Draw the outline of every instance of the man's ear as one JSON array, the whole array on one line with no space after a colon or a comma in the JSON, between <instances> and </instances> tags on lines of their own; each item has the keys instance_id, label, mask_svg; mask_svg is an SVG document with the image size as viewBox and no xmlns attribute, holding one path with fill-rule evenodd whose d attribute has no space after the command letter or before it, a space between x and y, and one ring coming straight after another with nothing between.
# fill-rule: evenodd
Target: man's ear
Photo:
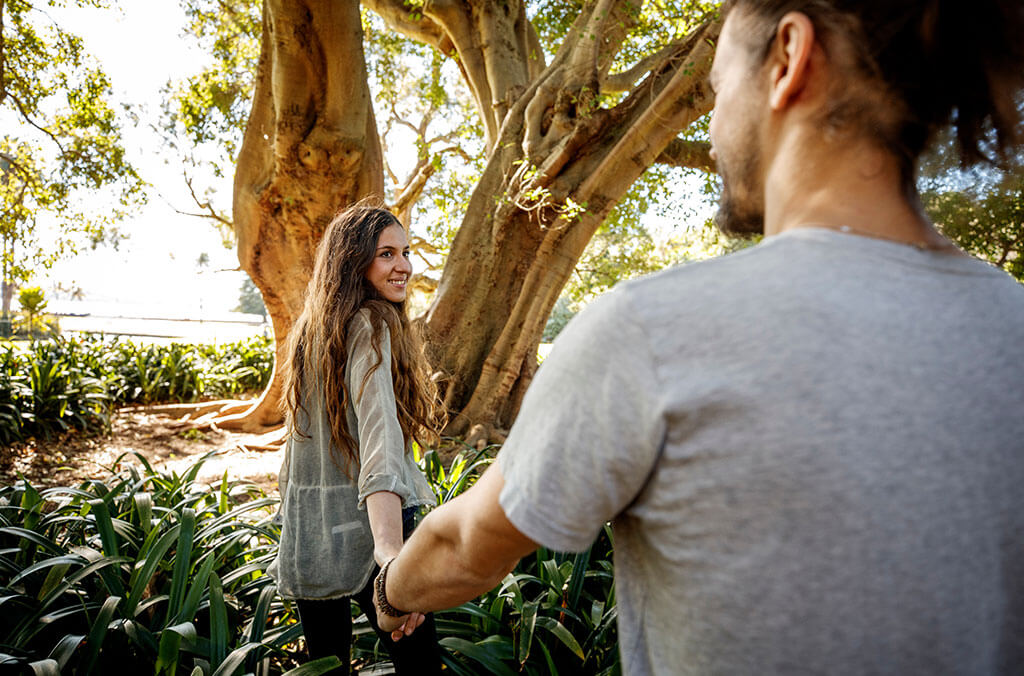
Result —
<instances>
[{"instance_id":1,"label":"man's ear","mask_svg":"<svg viewBox=\"0 0 1024 676\"><path fill-rule=\"evenodd\" d=\"M798 12L789 12L781 18L778 24L776 37L768 57L769 62L770 86L769 104L773 110L780 110L789 105L802 91L807 83L810 62L815 40L815 33L813 24L805 14Z\"/></svg>"}]
</instances>

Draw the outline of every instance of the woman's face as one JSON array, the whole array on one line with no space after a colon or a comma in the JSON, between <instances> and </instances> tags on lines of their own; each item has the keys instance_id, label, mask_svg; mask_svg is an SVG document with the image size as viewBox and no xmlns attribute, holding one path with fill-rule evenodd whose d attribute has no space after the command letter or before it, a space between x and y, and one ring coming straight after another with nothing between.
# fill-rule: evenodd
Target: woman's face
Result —
<instances>
[{"instance_id":1,"label":"woman's face","mask_svg":"<svg viewBox=\"0 0 1024 676\"><path fill-rule=\"evenodd\" d=\"M379 235L373 261L365 273L365 277L384 299L394 302L402 302L406 296L406 285L412 271L408 241L404 229L396 223L385 228Z\"/></svg>"}]
</instances>

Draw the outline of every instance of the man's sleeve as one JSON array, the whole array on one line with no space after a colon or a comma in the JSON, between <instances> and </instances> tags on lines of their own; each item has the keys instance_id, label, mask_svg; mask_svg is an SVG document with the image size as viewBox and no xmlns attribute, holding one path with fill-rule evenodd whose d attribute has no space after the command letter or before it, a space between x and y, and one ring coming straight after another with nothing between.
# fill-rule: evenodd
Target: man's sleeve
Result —
<instances>
[{"instance_id":1,"label":"man's sleeve","mask_svg":"<svg viewBox=\"0 0 1024 676\"><path fill-rule=\"evenodd\" d=\"M647 337L629 310L628 293L616 290L598 299L570 322L541 366L526 395L515 424L498 458L505 482L499 501L508 518L523 534L549 548L561 551L582 551L591 544L603 526L630 505L648 481L665 438L662 398Z\"/></svg>"}]
</instances>

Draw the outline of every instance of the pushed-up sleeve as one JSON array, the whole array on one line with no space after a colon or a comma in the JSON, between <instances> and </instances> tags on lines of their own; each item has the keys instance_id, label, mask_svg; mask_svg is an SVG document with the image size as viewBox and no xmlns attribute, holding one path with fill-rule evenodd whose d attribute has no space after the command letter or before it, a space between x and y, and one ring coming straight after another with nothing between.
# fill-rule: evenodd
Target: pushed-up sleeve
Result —
<instances>
[{"instance_id":1,"label":"pushed-up sleeve","mask_svg":"<svg viewBox=\"0 0 1024 676\"><path fill-rule=\"evenodd\" d=\"M380 363L372 344L372 329L366 313L360 312L352 321L349 328L347 382L357 424L355 437L359 447L358 506L365 510L365 499L372 493L383 491L396 493L402 500L404 506L415 493L403 480L402 466L406 444L398 419L392 376L390 335L386 325L381 330Z\"/></svg>"},{"instance_id":2,"label":"pushed-up sleeve","mask_svg":"<svg viewBox=\"0 0 1024 676\"><path fill-rule=\"evenodd\" d=\"M499 501L510 521L522 532L543 546L562 551L581 551L590 546L604 524L625 510L643 489L660 454L665 432L662 400L648 341L644 331L638 326L624 294L616 290L600 298L569 323L540 368L525 397L517 419L497 459L506 480Z\"/></svg>"}]
</instances>

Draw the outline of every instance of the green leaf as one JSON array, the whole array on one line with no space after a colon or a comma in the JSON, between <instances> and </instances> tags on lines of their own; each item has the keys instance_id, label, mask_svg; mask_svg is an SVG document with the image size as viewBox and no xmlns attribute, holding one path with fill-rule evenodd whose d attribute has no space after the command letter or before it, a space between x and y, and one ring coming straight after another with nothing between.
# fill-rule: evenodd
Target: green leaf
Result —
<instances>
[{"instance_id":1,"label":"green leaf","mask_svg":"<svg viewBox=\"0 0 1024 676\"><path fill-rule=\"evenodd\" d=\"M207 592L211 574L214 567L218 561L218 557L210 555L206 558L199 571L194 577L191 585L176 619L180 621L189 621L194 617L204 594Z\"/></svg>"},{"instance_id":2,"label":"green leaf","mask_svg":"<svg viewBox=\"0 0 1024 676\"><path fill-rule=\"evenodd\" d=\"M160 634L160 638L157 659L154 669L157 675L164 675L173 676L176 672L182 641L189 644L195 641L197 635L195 627L191 622L187 622L165 628Z\"/></svg>"},{"instance_id":3,"label":"green leaf","mask_svg":"<svg viewBox=\"0 0 1024 676\"><path fill-rule=\"evenodd\" d=\"M195 510L186 506L181 512L177 544L175 553L170 592L170 603L168 611L168 617L176 617L180 611L189 575L196 523Z\"/></svg>"},{"instance_id":4,"label":"green leaf","mask_svg":"<svg viewBox=\"0 0 1024 676\"><path fill-rule=\"evenodd\" d=\"M529 602L524 605L520 622L518 655L517 657L520 664L525 663L529 656L534 633L534 629L537 617L538 605L536 602Z\"/></svg>"},{"instance_id":5,"label":"green leaf","mask_svg":"<svg viewBox=\"0 0 1024 676\"><path fill-rule=\"evenodd\" d=\"M34 676L61 676L59 665L55 660L49 659L29 663L29 666L32 670Z\"/></svg>"},{"instance_id":6,"label":"green leaf","mask_svg":"<svg viewBox=\"0 0 1024 676\"><path fill-rule=\"evenodd\" d=\"M318 676L344 665L337 656L328 656L307 663L301 666L285 672L282 676Z\"/></svg>"},{"instance_id":7,"label":"green leaf","mask_svg":"<svg viewBox=\"0 0 1024 676\"><path fill-rule=\"evenodd\" d=\"M268 619L270 607L273 601L277 591L276 585L269 584L261 591L251 619L248 634L248 640L251 642L258 642L262 640L265 629Z\"/></svg>"},{"instance_id":8,"label":"green leaf","mask_svg":"<svg viewBox=\"0 0 1024 676\"><path fill-rule=\"evenodd\" d=\"M582 660L586 660L582 649L577 641L563 624L552 618L546 617L537 617L537 625L545 629L551 633L557 638Z\"/></svg>"},{"instance_id":9,"label":"green leaf","mask_svg":"<svg viewBox=\"0 0 1024 676\"><path fill-rule=\"evenodd\" d=\"M87 654L84 673L91 674L97 660L113 614L122 598L113 595L105 600L90 630L87 640Z\"/></svg>"},{"instance_id":10,"label":"green leaf","mask_svg":"<svg viewBox=\"0 0 1024 676\"><path fill-rule=\"evenodd\" d=\"M500 657L495 655L491 646L482 646L457 637L444 637L438 642L448 649L456 651L477 662L487 669L489 673L501 676L515 676L515 672L503 663Z\"/></svg>"},{"instance_id":11,"label":"green leaf","mask_svg":"<svg viewBox=\"0 0 1024 676\"><path fill-rule=\"evenodd\" d=\"M141 565L137 562L130 580L130 590L126 599L124 613L126 617L133 617L137 607L142 601L147 587L155 572L163 561L163 557L175 540L179 531L179 525L175 525L162 535L155 545L149 547L150 539L157 534L157 530L152 531L139 553Z\"/></svg>"},{"instance_id":12,"label":"green leaf","mask_svg":"<svg viewBox=\"0 0 1024 676\"><path fill-rule=\"evenodd\" d=\"M228 640L228 629L226 609L221 581L217 574L213 572L210 576L209 594L210 598L210 618L211 648L210 661L212 666L218 666L226 659Z\"/></svg>"}]
</instances>

